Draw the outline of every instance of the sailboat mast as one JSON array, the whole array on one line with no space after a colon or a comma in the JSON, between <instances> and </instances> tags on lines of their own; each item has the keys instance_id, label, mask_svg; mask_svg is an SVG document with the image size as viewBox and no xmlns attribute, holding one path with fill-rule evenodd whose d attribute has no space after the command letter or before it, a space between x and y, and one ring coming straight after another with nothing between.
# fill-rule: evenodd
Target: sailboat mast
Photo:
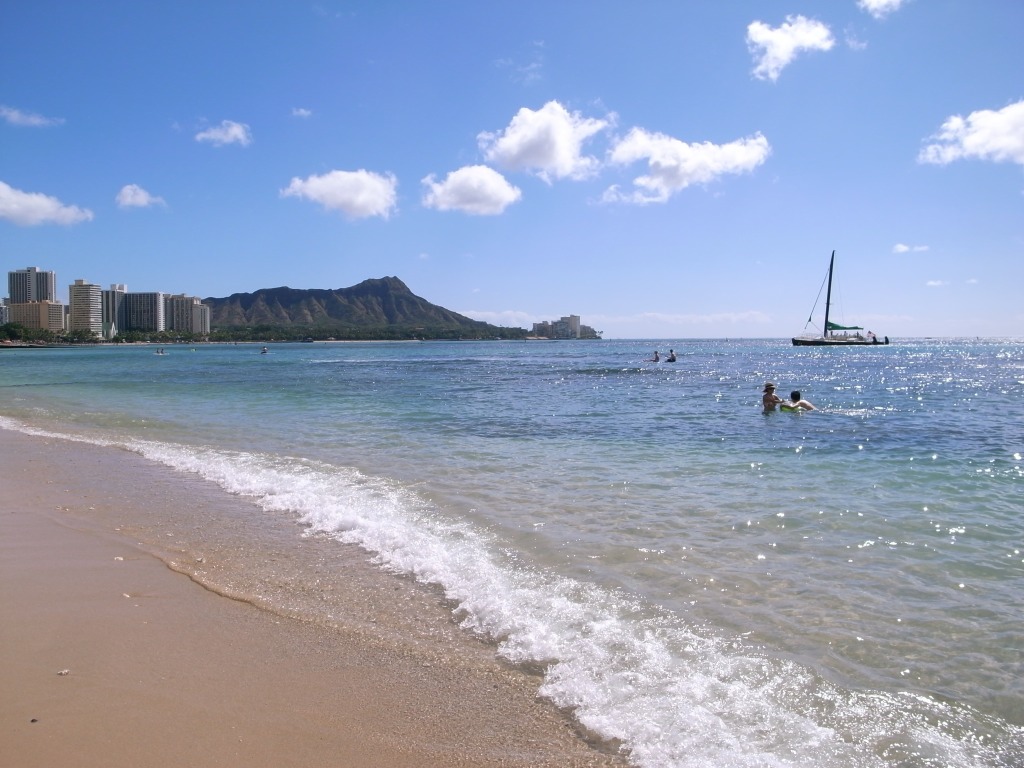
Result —
<instances>
[{"instance_id":1,"label":"sailboat mast","mask_svg":"<svg viewBox=\"0 0 1024 768\"><path fill-rule=\"evenodd\" d=\"M834 257L835 251L833 250L830 261L828 276L828 282L826 299L825 316L824 336L829 337L829 321L831 297Z\"/></svg>"}]
</instances>

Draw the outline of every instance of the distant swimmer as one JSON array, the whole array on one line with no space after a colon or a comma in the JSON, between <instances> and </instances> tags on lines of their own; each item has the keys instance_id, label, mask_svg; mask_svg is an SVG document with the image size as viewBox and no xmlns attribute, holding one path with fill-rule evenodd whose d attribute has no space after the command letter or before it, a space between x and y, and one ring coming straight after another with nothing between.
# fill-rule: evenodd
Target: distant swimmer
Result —
<instances>
[{"instance_id":1,"label":"distant swimmer","mask_svg":"<svg viewBox=\"0 0 1024 768\"><path fill-rule=\"evenodd\" d=\"M790 397L789 401L782 402L780 406L783 411L794 412L805 410L817 410L813 404L806 400L802 399L801 391L792 391Z\"/></svg>"},{"instance_id":2,"label":"distant swimmer","mask_svg":"<svg viewBox=\"0 0 1024 768\"><path fill-rule=\"evenodd\" d=\"M783 403L782 399L775 393L776 385L770 381L765 383L763 393L762 402L765 414L775 410L776 406Z\"/></svg>"},{"instance_id":3,"label":"distant swimmer","mask_svg":"<svg viewBox=\"0 0 1024 768\"><path fill-rule=\"evenodd\" d=\"M676 355L673 349L670 349L668 356L666 360L668 362L673 363L677 361Z\"/></svg>"}]
</instances>

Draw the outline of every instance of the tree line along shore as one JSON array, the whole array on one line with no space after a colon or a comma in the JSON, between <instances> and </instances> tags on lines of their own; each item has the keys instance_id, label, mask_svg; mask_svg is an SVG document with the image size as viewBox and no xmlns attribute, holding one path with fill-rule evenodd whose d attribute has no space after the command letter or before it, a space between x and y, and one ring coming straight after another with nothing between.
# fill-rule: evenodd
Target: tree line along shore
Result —
<instances>
[{"instance_id":1,"label":"tree line along shore","mask_svg":"<svg viewBox=\"0 0 1024 768\"><path fill-rule=\"evenodd\" d=\"M512 340L525 339L530 334L525 329L490 326L478 329L468 328L388 326L370 327L316 327L259 325L252 327L217 328L205 335L178 331L165 331L153 332L129 331L118 334L110 343L154 343L165 344L184 343L229 342L374 341L381 340L476 340L495 339ZM8 342L6 346L31 346L65 344L98 344L104 342L90 332L78 330L59 333L45 329L28 328L19 324L10 323L0 326L0 343Z\"/></svg>"}]
</instances>

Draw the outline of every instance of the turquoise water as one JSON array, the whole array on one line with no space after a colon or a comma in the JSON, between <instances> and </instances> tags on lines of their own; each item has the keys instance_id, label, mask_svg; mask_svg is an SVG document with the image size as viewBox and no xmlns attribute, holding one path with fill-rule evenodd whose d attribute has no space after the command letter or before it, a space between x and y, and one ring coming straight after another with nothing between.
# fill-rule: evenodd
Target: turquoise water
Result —
<instances>
[{"instance_id":1,"label":"turquoise water","mask_svg":"<svg viewBox=\"0 0 1024 768\"><path fill-rule=\"evenodd\" d=\"M1024 766L1024 344L1018 341L919 340L850 349L795 348L780 340L676 341L367 343L252 346L143 347L0 351L0 426L123 446L177 469L206 477L306 529L369 549L383 569L412 575L443 590L466 632L486 636L506 659L545 670L540 692L601 738L617 739L640 766ZM797 388L821 410L802 414L760 412L763 380L778 381L781 395ZM680 356L675 364L643 362L671 345Z\"/></svg>"}]
</instances>

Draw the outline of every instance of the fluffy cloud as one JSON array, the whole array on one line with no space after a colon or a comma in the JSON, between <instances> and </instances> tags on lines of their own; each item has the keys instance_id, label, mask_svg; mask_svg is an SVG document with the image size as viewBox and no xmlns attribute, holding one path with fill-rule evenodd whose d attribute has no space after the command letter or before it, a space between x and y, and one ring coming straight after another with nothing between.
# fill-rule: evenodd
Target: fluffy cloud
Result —
<instances>
[{"instance_id":1,"label":"fluffy cloud","mask_svg":"<svg viewBox=\"0 0 1024 768\"><path fill-rule=\"evenodd\" d=\"M647 161L649 173L633 180L637 188L632 194L622 194L616 185L608 189L603 196L606 202L624 201L641 204L667 201L672 194L696 183L707 183L722 175L748 172L765 162L771 150L768 140L761 134L720 145L709 143L687 143L661 133L650 133L640 128L634 128L613 149L610 155L611 162L622 165L640 161Z\"/></svg>"},{"instance_id":2,"label":"fluffy cloud","mask_svg":"<svg viewBox=\"0 0 1024 768\"><path fill-rule=\"evenodd\" d=\"M444 211L457 210L476 215L494 215L502 213L507 207L521 198L521 190L511 184L500 174L487 166L475 165L461 168L448 174L443 182L437 183L433 175L423 178L422 183L428 187L422 202L426 207Z\"/></svg>"},{"instance_id":3,"label":"fluffy cloud","mask_svg":"<svg viewBox=\"0 0 1024 768\"><path fill-rule=\"evenodd\" d=\"M920 245L910 246L902 243L898 243L893 246L892 252L898 254L913 252L924 252L929 250L929 246L925 245Z\"/></svg>"},{"instance_id":4,"label":"fluffy cloud","mask_svg":"<svg viewBox=\"0 0 1024 768\"><path fill-rule=\"evenodd\" d=\"M34 113L26 112L4 105L0 105L0 116L7 122L12 125L34 127L43 127L62 124L65 120L62 118L48 118Z\"/></svg>"},{"instance_id":5,"label":"fluffy cloud","mask_svg":"<svg viewBox=\"0 0 1024 768\"><path fill-rule=\"evenodd\" d=\"M984 110L973 112L966 118L956 115L947 119L936 135L929 137L938 141L926 146L918 156L918 162L944 165L959 159L978 159L996 162L1011 162L1024 165L1024 101L1019 101L998 111Z\"/></svg>"},{"instance_id":6,"label":"fluffy cloud","mask_svg":"<svg viewBox=\"0 0 1024 768\"><path fill-rule=\"evenodd\" d=\"M748 47L757 62L752 74L759 79L777 80L783 68L793 61L799 52L819 50L826 51L834 47L834 40L828 27L822 23L799 15L786 17L786 22L775 29L762 22L756 21L748 25L747 36Z\"/></svg>"},{"instance_id":7,"label":"fluffy cloud","mask_svg":"<svg viewBox=\"0 0 1024 768\"><path fill-rule=\"evenodd\" d=\"M587 139L609 126L609 120L585 118L578 112L570 112L558 102L552 100L536 111L523 107L513 118L508 127L498 133L483 132L478 135L478 144L488 161L513 171L532 171L549 184L552 179L564 178L581 179L593 175L599 166L598 159L582 155L582 145Z\"/></svg>"},{"instance_id":8,"label":"fluffy cloud","mask_svg":"<svg viewBox=\"0 0 1024 768\"><path fill-rule=\"evenodd\" d=\"M195 141L206 142L219 146L236 143L247 147L252 141L251 131L248 125L224 119L219 126L211 127L196 134Z\"/></svg>"},{"instance_id":9,"label":"fluffy cloud","mask_svg":"<svg viewBox=\"0 0 1024 768\"><path fill-rule=\"evenodd\" d=\"M881 19L900 8L904 0L858 0L858 7L867 12L877 19Z\"/></svg>"},{"instance_id":10,"label":"fluffy cloud","mask_svg":"<svg viewBox=\"0 0 1024 768\"><path fill-rule=\"evenodd\" d=\"M13 188L0 180L0 219L5 219L21 226L32 226L49 223L69 225L93 219L93 213L89 210L63 204L57 198L38 193L28 193Z\"/></svg>"},{"instance_id":11,"label":"fluffy cloud","mask_svg":"<svg viewBox=\"0 0 1024 768\"><path fill-rule=\"evenodd\" d=\"M312 115L312 111L308 109L304 108L293 108L291 114L294 116L302 118L308 118Z\"/></svg>"},{"instance_id":12,"label":"fluffy cloud","mask_svg":"<svg viewBox=\"0 0 1024 768\"><path fill-rule=\"evenodd\" d=\"M397 178L392 174L379 174L361 169L356 171L334 170L319 176L313 175L304 180L294 177L286 189L280 191L281 197L298 197L316 202L328 210L338 210L350 219L356 219L377 216L387 219L396 206Z\"/></svg>"},{"instance_id":13,"label":"fluffy cloud","mask_svg":"<svg viewBox=\"0 0 1024 768\"><path fill-rule=\"evenodd\" d=\"M165 205L165 201L161 197L154 196L140 186L133 184L127 184L119 192L116 198L117 205L122 208L139 207L149 207L155 205Z\"/></svg>"}]
</instances>

